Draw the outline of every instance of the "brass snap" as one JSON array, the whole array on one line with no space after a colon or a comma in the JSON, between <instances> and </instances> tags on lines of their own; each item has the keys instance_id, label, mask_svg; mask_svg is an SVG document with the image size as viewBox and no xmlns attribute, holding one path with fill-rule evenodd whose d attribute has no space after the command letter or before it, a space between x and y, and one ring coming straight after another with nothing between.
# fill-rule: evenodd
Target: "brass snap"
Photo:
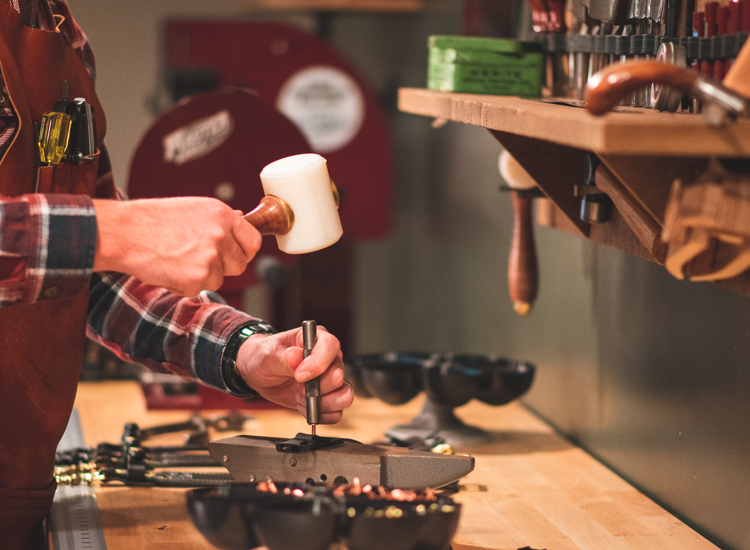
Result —
<instances>
[{"instance_id":1,"label":"brass snap","mask_svg":"<svg viewBox=\"0 0 750 550\"><path fill-rule=\"evenodd\" d=\"M53 287L47 288L43 293L43 297L50 300L55 299L60 295L60 288L55 286Z\"/></svg>"}]
</instances>

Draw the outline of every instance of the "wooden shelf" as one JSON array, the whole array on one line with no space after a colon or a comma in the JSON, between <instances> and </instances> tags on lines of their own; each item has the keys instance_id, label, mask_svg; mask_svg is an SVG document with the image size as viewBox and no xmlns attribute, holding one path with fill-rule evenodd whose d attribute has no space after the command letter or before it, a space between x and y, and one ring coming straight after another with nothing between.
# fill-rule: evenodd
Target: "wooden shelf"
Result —
<instances>
[{"instance_id":1,"label":"wooden shelf","mask_svg":"<svg viewBox=\"0 0 750 550\"><path fill-rule=\"evenodd\" d=\"M451 93L422 89L406 89L399 90L399 109L405 112L485 127L535 180L550 203L541 199L537 222L576 234L660 264L664 263L666 247L660 239L669 192L675 179L690 183L707 170L710 158L750 159L750 120L746 119L717 128L709 125L700 115L664 113L648 109L622 108L601 117L595 117L573 102L525 99L514 97ZM576 186L585 183L588 170L587 156L594 152L607 169L607 193L614 202L611 218L605 223L584 223L579 217L581 199L574 194ZM717 283L750 296L750 269L740 276Z\"/></svg>"},{"instance_id":2,"label":"wooden shelf","mask_svg":"<svg viewBox=\"0 0 750 550\"><path fill-rule=\"evenodd\" d=\"M423 6L422 0L251 0L251 4L255 6L268 9L291 10L334 11L368 11L391 12L413 12L421 10Z\"/></svg>"},{"instance_id":3,"label":"wooden shelf","mask_svg":"<svg viewBox=\"0 0 750 550\"><path fill-rule=\"evenodd\" d=\"M430 90L405 88L399 91L399 109L405 112L460 122L594 152L621 155L656 156L750 156L750 120L745 120L716 129L707 124L702 117L688 114L663 113L647 109L625 108L597 118L580 107L512 97L449 93Z\"/></svg>"}]
</instances>

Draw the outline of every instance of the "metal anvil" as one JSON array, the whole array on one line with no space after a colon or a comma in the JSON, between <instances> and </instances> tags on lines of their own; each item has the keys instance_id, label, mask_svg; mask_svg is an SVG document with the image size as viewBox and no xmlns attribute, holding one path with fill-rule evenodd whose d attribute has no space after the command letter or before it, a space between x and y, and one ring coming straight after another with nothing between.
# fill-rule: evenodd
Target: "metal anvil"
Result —
<instances>
[{"instance_id":1,"label":"metal anvil","mask_svg":"<svg viewBox=\"0 0 750 550\"><path fill-rule=\"evenodd\" d=\"M209 444L209 453L227 468L236 482L268 481L291 482L318 482L351 483L356 477L363 484L413 490L442 487L458 480L474 470L474 458L467 455L449 455L388 446L368 445L347 439L318 437L299 433L295 439L289 439L243 435L218 440Z\"/></svg>"}]
</instances>

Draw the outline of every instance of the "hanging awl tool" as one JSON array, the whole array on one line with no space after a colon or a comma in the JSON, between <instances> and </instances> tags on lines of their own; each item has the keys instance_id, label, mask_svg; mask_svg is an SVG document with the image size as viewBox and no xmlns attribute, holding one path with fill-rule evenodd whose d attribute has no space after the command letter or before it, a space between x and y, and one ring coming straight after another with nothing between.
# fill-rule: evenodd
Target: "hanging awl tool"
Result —
<instances>
[{"instance_id":1,"label":"hanging awl tool","mask_svg":"<svg viewBox=\"0 0 750 550\"><path fill-rule=\"evenodd\" d=\"M306 411L306 416L307 422L311 427L311 435L316 436L316 427L320 422L321 417L320 408L320 377L315 377L305 383ZM302 322L303 336L303 359L309 357L317 340L317 326L315 321L308 320Z\"/></svg>"}]
</instances>

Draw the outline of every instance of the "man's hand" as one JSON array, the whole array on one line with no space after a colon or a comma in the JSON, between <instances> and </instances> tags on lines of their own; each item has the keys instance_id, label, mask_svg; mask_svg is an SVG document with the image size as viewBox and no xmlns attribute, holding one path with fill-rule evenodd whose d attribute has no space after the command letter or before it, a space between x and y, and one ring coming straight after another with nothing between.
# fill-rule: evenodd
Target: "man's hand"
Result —
<instances>
[{"instance_id":1,"label":"man's hand","mask_svg":"<svg viewBox=\"0 0 750 550\"><path fill-rule=\"evenodd\" d=\"M260 248L261 237L258 231L242 218L243 213L235 210L217 199L200 197L180 197L176 198L133 200L129 201L93 200L97 216L98 234L94 271L115 271L131 275L145 283L164 287L180 295L195 296L203 290L216 290L221 286L224 276L241 274Z\"/></svg>"},{"instance_id":2,"label":"man's hand","mask_svg":"<svg viewBox=\"0 0 750 550\"><path fill-rule=\"evenodd\" d=\"M353 403L353 394L351 386L345 382L344 368L339 340L318 325L317 340L310 356L303 360L303 337L301 328L273 335L258 334L247 339L239 349L237 360L237 369L250 387L257 391L266 399L290 408L296 408L304 417L306 410L304 382L320 375L321 397L321 422L325 424L337 423L341 418L343 410Z\"/></svg>"}]
</instances>

